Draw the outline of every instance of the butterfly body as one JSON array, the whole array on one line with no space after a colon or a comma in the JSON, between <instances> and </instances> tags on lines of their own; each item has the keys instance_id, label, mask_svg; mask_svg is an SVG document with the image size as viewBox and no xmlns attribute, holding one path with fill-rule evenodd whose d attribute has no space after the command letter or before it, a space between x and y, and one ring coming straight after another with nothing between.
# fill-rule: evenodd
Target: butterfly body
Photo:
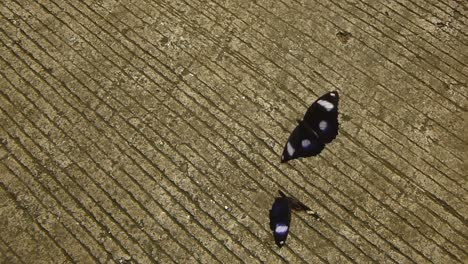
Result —
<instances>
[{"instance_id":1,"label":"butterfly body","mask_svg":"<svg viewBox=\"0 0 468 264\"><path fill-rule=\"evenodd\" d=\"M281 162L286 162L292 159L303 157L308 157L317 155L324 149L325 145L335 139L338 133L338 105L339 97L338 92L334 91L326 94L316 100L309 108L304 116L303 120L298 120L298 124L289 137L282 155Z\"/></svg>"},{"instance_id":2,"label":"butterfly body","mask_svg":"<svg viewBox=\"0 0 468 264\"><path fill-rule=\"evenodd\" d=\"M275 198L275 200L270 211L270 228L273 232L276 244L281 248L285 244L289 231L291 220L291 210L310 211L310 208L305 205L293 197L287 197L283 192L279 191L280 197Z\"/></svg>"},{"instance_id":3,"label":"butterfly body","mask_svg":"<svg viewBox=\"0 0 468 264\"><path fill-rule=\"evenodd\" d=\"M287 236L289 232L289 228L291 219L291 209L287 197L282 196L282 197L275 198L275 200L271 210L270 211L270 228L274 234L275 242L279 247L283 246L286 240Z\"/></svg>"}]
</instances>

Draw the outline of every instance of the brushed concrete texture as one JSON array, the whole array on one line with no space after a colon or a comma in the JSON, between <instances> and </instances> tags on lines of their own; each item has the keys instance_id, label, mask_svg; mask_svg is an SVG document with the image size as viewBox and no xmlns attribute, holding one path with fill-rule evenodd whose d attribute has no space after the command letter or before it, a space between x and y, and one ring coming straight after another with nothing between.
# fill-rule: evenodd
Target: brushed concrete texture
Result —
<instances>
[{"instance_id":1,"label":"brushed concrete texture","mask_svg":"<svg viewBox=\"0 0 468 264\"><path fill-rule=\"evenodd\" d=\"M2 0L0 8L0 263L301 263L468 263L467 109L468 105L468 3L457 0L334 1L150 0ZM288 136L309 105L320 95L332 90L340 91L340 134L319 156L280 164L280 155ZM323 216L319 221L307 214L294 214L287 246L277 249L268 225L268 212L279 189L296 197Z\"/></svg>"}]
</instances>

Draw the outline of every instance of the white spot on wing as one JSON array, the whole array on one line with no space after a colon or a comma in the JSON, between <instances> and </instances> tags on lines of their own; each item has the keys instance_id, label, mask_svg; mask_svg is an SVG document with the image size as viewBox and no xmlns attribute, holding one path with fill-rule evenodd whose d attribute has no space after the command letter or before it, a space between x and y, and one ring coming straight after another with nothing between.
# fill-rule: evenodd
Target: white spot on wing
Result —
<instances>
[{"instance_id":1,"label":"white spot on wing","mask_svg":"<svg viewBox=\"0 0 468 264\"><path fill-rule=\"evenodd\" d=\"M280 224L278 224L277 226L276 224L275 233L279 233L281 234L285 233L288 229L288 226Z\"/></svg>"},{"instance_id":2,"label":"white spot on wing","mask_svg":"<svg viewBox=\"0 0 468 264\"><path fill-rule=\"evenodd\" d=\"M311 142L309 139L305 139L301 141L301 144L303 148L308 148L306 147L310 146Z\"/></svg>"},{"instance_id":3,"label":"white spot on wing","mask_svg":"<svg viewBox=\"0 0 468 264\"><path fill-rule=\"evenodd\" d=\"M319 100L316 102L327 110L325 111L331 111L334 107L334 105L332 103L325 100Z\"/></svg>"},{"instance_id":4,"label":"white spot on wing","mask_svg":"<svg viewBox=\"0 0 468 264\"><path fill-rule=\"evenodd\" d=\"M330 95L334 97L336 96L336 93L335 92L331 92Z\"/></svg>"},{"instance_id":5,"label":"white spot on wing","mask_svg":"<svg viewBox=\"0 0 468 264\"><path fill-rule=\"evenodd\" d=\"M293 156L294 152L295 152L295 150L292 146L290 142L288 142L287 145L287 151L289 155L289 156Z\"/></svg>"},{"instance_id":6,"label":"white spot on wing","mask_svg":"<svg viewBox=\"0 0 468 264\"><path fill-rule=\"evenodd\" d=\"M320 121L319 125L319 129L323 131L327 128L328 124L325 120L321 120L323 121Z\"/></svg>"}]
</instances>

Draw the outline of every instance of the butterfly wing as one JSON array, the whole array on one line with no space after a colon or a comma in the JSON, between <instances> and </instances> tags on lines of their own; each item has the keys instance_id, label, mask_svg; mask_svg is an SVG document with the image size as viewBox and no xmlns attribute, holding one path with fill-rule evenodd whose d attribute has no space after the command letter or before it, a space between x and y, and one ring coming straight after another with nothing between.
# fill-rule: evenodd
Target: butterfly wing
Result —
<instances>
[{"instance_id":1,"label":"butterfly wing","mask_svg":"<svg viewBox=\"0 0 468 264\"><path fill-rule=\"evenodd\" d=\"M288 235L289 231L291 216L291 210L288 198L286 197L279 197L276 198L270 211L270 227L273 232L274 238L275 238L275 242L280 248L284 245Z\"/></svg>"},{"instance_id":2,"label":"butterfly wing","mask_svg":"<svg viewBox=\"0 0 468 264\"><path fill-rule=\"evenodd\" d=\"M326 94L321 97L315 101L307 111L304 117L303 122L313 130L318 136L320 141L324 143L330 143L334 139L335 139L338 133L338 109L339 97L338 92L334 91Z\"/></svg>"},{"instance_id":3,"label":"butterfly wing","mask_svg":"<svg viewBox=\"0 0 468 264\"><path fill-rule=\"evenodd\" d=\"M282 155L281 162L286 162L292 159L295 159L301 157L307 157L314 156L320 153L324 149L325 145L324 143L320 141L318 135L309 129L305 123L301 121L291 134L287 142Z\"/></svg>"},{"instance_id":4,"label":"butterfly wing","mask_svg":"<svg viewBox=\"0 0 468 264\"><path fill-rule=\"evenodd\" d=\"M330 143L338 134L338 105L339 97L338 92L334 91L326 94L319 98L310 106L305 115L303 120L299 122L298 126L292 132L284 148L281 160L282 162L286 162L292 159L303 157L308 157L318 155L324 148L326 143Z\"/></svg>"}]
</instances>

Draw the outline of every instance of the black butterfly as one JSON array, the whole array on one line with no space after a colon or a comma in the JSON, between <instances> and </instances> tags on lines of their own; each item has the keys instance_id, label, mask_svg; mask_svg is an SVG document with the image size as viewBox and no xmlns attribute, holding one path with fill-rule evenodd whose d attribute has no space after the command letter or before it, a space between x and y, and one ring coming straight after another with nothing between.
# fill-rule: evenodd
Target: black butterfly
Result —
<instances>
[{"instance_id":1,"label":"black butterfly","mask_svg":"<svg viewBox=\"0 0 468 264\"><path fill-rule=\"evenodd\" d=\"M270 228L273 232L276 244L281 248L285 243L289 231L291 219L291 209L302 211L307 211L312 214L318 219L319 215L311 211L310 208L305 205L293 197L287 197L283 192L279 191L280 197L275 198L269 217L270 217Z\"/></svg>"},{"instance_id":2,"label":"black butterfly","mask_svg":"<svg viewBox=\"0 0 468 264\"><path fill-rule=\"evenodd\" d=\"M337 90L326 94L319 98L310 106L305 115L303 120L298 120L298 125L291 134L288 139L281 158L281 162L284 162L301 157L308 157L317 155L323 150L326 144L331 142L338 135L338 106L339 96Z\"/></svg>"}]
</instances>

